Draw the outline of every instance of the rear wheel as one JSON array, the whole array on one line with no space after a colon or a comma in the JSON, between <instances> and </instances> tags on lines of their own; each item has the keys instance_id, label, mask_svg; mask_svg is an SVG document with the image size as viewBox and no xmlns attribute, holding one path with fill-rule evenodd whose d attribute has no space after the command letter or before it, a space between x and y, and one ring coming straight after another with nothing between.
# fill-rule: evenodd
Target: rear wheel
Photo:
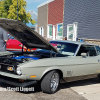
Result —
<instances>
[{"instance_id":1,"label":"rear wheel","mask_svg":"<svg viewBox=\"0 0 100 100\"><path fill-rule=\"evenodd\" d=\"M56 92L58 88L59 84L60 77L58 72L54 70L54 71L49 72L43 79L41 82L41 87L42 91L48 93L52 94Z\"/></svg>"}]
</instances>

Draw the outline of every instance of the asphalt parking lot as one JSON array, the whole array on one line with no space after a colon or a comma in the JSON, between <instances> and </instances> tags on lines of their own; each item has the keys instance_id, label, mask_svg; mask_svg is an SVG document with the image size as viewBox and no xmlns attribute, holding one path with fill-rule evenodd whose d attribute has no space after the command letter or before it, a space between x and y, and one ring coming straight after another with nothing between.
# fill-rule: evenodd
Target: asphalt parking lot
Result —
<instances>
[{"instance_id":1,"label":"asphalt parking lot","mask_svg":"<svg viewBox=\"0 0 100 100\"><path fill-rule=\"evenodd\" d=\"M85 80L72 82L66 83L62 83L59 88L58 92L54 94L46 94L41 91L38 86L37 84L37 86L33 86L33 85L29 87L34 87L34 93L33 91L29 92L21 92L17 91L19 92L11 91L0 91L0 100L54 100L52 99L57 100L99 100L99 96L100 97L98 93L100 92L99 89L100 91L100 85L97 78L92 78L94 79L89 79ZM0 89L3 89L9 87L14 88L16 88L12 86L7 84L1 83L0 84Z\"/></svg>"},{"instance_id":2,"label":"asphalt parking lot","mask_svg":"<svg viewBox=\"0 0 100 100\"><path fill-rule=\"evenodd\" d=\"M38 86L33 86L34 88L34 93L33 91L29 92L22 92L8 91L2 91L4 92L0 91L0 100L88 100L86 99L80 95L76 92L71 89L68 85L68 83L62 83L59 88L58 92L54 94L46 94L41 91ZM0 90L2 88L3 89L8 87L15 88L12 86L7 84L1 83L0 84Z\"/></svg>"}]
</instances>

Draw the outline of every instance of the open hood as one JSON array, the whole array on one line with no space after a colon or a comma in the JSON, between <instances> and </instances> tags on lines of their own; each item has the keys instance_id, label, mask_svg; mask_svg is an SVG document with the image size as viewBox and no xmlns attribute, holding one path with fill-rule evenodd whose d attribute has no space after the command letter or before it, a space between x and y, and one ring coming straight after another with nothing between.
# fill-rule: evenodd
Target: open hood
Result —
<instances>
[{"instance_id":1,"label":"open hood","mask_svg":"<svg viewBox=\"0 0 100 100\"><path fill-rule=\"evenodd\" d=\"M48 41L36 32L34 31L30 28L24 24L20 21L14 20L4 19L0 18L0 27L2 27L4 29L10 34L14 37L24 45L28 48L42 48L43 49L52 50L56 52L59 52L56 48L51 45Z\"/></svg>"}]
</instances>

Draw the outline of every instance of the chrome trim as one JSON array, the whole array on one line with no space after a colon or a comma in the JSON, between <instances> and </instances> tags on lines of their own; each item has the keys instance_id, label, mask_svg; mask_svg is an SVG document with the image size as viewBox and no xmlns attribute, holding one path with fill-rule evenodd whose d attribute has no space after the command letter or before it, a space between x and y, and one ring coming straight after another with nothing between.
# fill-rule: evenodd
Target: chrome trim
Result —
<instances>
[{"instance_id":1,"label":"chrome trim","mask_svg":"<svg viewBox=\"0 0 100 100\"><path fill-rule=\"evenodd\" d=\"M77 76L69 77L65 77L63 78L63 82L66 81L64 82L69 82L81 80L92 78L94 78L98 76L98 73L94 74L87 75Z\"/></svg>"},{"instance_id":2,"label":"chrome trim","mask_svg":"<svg viewBox=\"0 0 100 100\"><path fill-rule=\"evenodd\" d=\"M78 46L74 54L75 57L76 55L77 54L79 50L81 45L78 45Z\"/></svg>"},{"instance_id":3,"label":"chrome trim","mask_svg":"<svg viewBox=\"0 0 100 100\"><path fill-rule=\"evenodd\" d=\"M59 81L59 77L58 73L55 72L52 76L50 86L52 91L56 91L57 87L58 89Z\"/></svg>"}]
</instances>

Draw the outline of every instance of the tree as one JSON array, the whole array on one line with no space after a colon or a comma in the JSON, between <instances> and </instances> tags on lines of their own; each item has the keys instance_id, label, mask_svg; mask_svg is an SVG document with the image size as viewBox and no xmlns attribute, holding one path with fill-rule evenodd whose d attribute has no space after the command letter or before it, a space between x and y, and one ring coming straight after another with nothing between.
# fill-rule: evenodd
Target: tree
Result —
<instances>
[{"instance_id":1,"label":"tree","mask_svg":"<svg viewBox=\"0 0 100 100\"><path fill-rule=\"evenodd\" d=\"M0 11L1 9L0 13L1 11L3 15L2 17L4 18L13 19L17 20L17 0L4 0L0 1L1 5L4 5L1 7L0 5ZM26 24L27 23L31 22L33 24L37 23L33 20L32 21L31 14L26 12L26 1L24 0L18 0L18 21L19 20Z\"/></svg>"},{"instance_id":2,"label":"tree","mask_svg":"<svg viewBox=\"0 0 100 100\"><path fill-rule=\"evenodd\" d=\"M12 5L12 0L1 0L0 3L0 17L3 18L7 18L8 13L10 5Z\"/></svg>"},{"instance_id":3,"label":"tree","mask_svg":"<svg viewBox=\"0 0 100 100\"><path fill-rule=\"evenodd\" d=\"M27 23L32 22L30 23L35 24L35 22L36 21L32 20L31 15L30 13L26 13L26 9L25 11L26 7L26 1L24 0L18 0L18 20L20 20L25 23ZM9 13L7 18L12 19L17 19L17 0L12 0L12 4L9 8L9 12L8 10Z\"/></svg>"},{"instance_id":4,"label":"tree","mask_svg":"<svg viewBox=\"0 0 100 100\"><path fill-rule=\"evenodd\" d=\"M4 0L4 9L7 15L8 15L8 13L10 5L12 5L12 0Z\"/></svg>"},{"instance_id":5,"label":"tree","mask_svg":"<svg viewBox=\"0 0 100 100\"><path fill-rule=\"evenodd\" d=\"M3 6L4 5L4 1L2 1L4 0L0 1L0 18L3 18L4 13L5 14Z\"/></svg>"}]
</instances>

